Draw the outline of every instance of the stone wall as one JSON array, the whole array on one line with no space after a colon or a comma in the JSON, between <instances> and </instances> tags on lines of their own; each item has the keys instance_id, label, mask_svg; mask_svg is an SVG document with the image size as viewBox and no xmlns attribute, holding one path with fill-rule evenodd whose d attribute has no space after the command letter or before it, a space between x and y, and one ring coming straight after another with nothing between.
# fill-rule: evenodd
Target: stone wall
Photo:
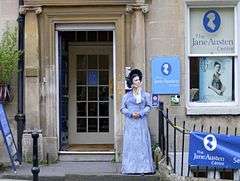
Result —
<instances>
[{"instance_id":1,"label":"stone wall","mask_svg":"<svg viewBox=\"0 0 240 181\"><path fill-rule=\"evenodd\" d=\"M200 130L202 124L204 127L204 131L209 131L209 127L212 126L212 132L217 132L219 125L221 128L221 132L225 134L226 126L228 126L230 134L234 134L234 128L240 126L240 117L231 115L219 115L215 116L213 115L209 116L205 115L196 115L192 116L186 115L186 100L187 102L186 93L186 82L188 81L186 78L186 65L187 61L186 56L185 43L187 28L186 24L187 22L186 13L187 9L185 8L186 4L186 1L170 0L150 0L148 1L150 9L148 13L145 18L146 30L146 66L147 74L145 79L146 83L146 89L151 92L151 58L155 56L179 56L180 60L180 105L171 105L170 96L165 95L160 98L164 103L164 107L169 109L169 114L171 121L176 115L177 119L177 124L181 126L183 121L186 121L186 127L188 130L192 130L195 123L196 125L196 130ZM153 137L155 142L158 134L158 115L157 111L152 111L150 117L150 126ZM196 2L196 0L192 0L192 2ZM189 147L185 147L187 151Z\"/></svg>"}]
</instances>

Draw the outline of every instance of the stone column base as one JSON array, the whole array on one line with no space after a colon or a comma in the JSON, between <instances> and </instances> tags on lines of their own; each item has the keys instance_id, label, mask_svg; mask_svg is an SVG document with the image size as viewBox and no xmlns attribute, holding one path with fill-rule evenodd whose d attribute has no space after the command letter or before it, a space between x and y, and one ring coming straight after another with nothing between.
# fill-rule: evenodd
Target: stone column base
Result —
<instances>
[{"instance_id":1,"label":"stone column base","mask_svg":"<svg viewBox=\"0 0 240 181\"><path fill-rule=\"evenodd\" d=\"M57 137L43 137L43 146L44 160L46 160L49 162L47 163L52 163L57 161L58 159L58 150L57 146L58 144L57 139L58 141Z\"/></svg>"},{"instance_id":2,"label":"stone column base","mask_svg":"<svg viewBox=\"0 0 240 181\"><path fill-rule=\"evenodd\" d=\"M43 137L41 133L39 134L38 143L38 155L39 163L52 163L57 161L58 159L57 139L57 137ZM32 158L33 142L32 136L30 131L24 131L22 143L22 149L23 153L22 154L24 163L25 162L32 162Z\"/></svg>"},{"instance_id":3,"label":"stone column base","mask_svg":"<svg viewBox=\"0 0 240 181\"><path fill-rule=\"evenodd\" d=\"M33 150L33 140L31 135L31 131L27 130L27 131L25 130L23 135L22 144L22 158L24 162L32 162L32 160L33 154L32 156ZM43 138L41 133L39 134L38 143L38 156L39 162L43 161L44 160L43 155Z\"/></svg>"}]
</instances>

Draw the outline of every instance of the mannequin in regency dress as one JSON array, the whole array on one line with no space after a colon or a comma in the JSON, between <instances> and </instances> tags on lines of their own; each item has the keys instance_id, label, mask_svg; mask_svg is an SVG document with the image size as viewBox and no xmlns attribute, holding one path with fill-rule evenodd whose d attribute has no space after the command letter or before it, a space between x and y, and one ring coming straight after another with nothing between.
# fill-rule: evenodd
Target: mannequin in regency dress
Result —
<instances>
[{"instance_id":1,"label":"mannequin in regency dress","mask_svg":"<svg viewBox=\"0 0 240 181\"><path fill-rule=\"evenodd\" d=\"M135 69L130 72L128 86L131 86L132 90L128 92L123 96L122 100L121 113L125 115L125 121L123 139L123 144L122 167L122 174L137 174L154 173L152 154L151 145L150 135L148 125L148 113L150 112L151 108L150 94L146 92L141 88L142 80L142 74L140 70Z\"/></svg>"}]
</instances>

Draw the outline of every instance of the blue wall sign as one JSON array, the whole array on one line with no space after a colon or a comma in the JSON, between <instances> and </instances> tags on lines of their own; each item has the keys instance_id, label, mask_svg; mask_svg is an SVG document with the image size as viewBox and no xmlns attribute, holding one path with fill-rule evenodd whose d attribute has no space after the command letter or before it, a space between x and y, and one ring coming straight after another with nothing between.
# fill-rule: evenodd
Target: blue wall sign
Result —
<instances>
[{"instance_id":1,"label":"blue wall sign","mask_svg":"<svg viewBox=\"0 0 240 181\"><path fill-rule=\"evenodd\" d=\"M179 94L180 92L180 65L179 58L175 56L171 57L154 57L152 60L152 72L152 93L155 94Z\"/></svg>"},{"instance_id":2,"label":"blue wall sign","mask_svg":"<svg viewBox=\"0 0 240 181\"><path fill-rule=\"evenodd\" d=\"M214 10L210 10L208 11L204 14L203 21L203 25L206 31L210 33L214 33L215 32L219 29L221 24L221 20L220 16L218 12Z\"/></svg>"},{"instance_id":3,"label":"blue wall sign","mask_svg":"<svg viewBox=\"0 0 240 181\"><path fill-rule=\"evenodd\" d=\"M4 142L8 152L12 165L13 170L16 171L16 166L15 164L19 161L18 156L17 148L16 147L12 133L9 125L6 113L2 104L0 104L0 129L1 129L4 140Z\"/></svg>"},{"instance_id":4,"label":"blue wall sign","mask_svg":"<svg viewBox=\"0 0 240 181\"><path fill-rule=\"evenodd\" d=\"M239 169L240 167L240 136L234 136L219 134L212 134L200 132L191 132L190 136L189 149L189 165L194 166L207 166L210 168L214 168L214 167L218 168Z\"/></svg>"},{"instance_id":5,"label":"blue wall sign","mask_svg":"<svg viewBox=\"0 0 240 181\"><path fill-rule=\"evenodd\" d=\"M159 95L157 94L152 94L152 107L158 107L159 105L159 100L160 102Z\"/></svg>"}]
</instances>

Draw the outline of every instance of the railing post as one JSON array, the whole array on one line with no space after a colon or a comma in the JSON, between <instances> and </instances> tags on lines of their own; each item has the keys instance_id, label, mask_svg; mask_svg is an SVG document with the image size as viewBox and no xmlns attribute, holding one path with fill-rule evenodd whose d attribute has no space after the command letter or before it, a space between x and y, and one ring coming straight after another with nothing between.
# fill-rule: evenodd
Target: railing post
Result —
<instances>
[{"instance_id":1,"label":"railing post","mask_svg":"<svg viewBox=\"0 0 240 181\"><path fill-rule=\"evenodd\" d=\"M174 173L176 174L176 117L174 119L174 125L175 127L173 128L174 130L174 149L173 147L174 151L174 166L173 164L174 169Z\"/></svg>"},{"instance_id":2,"label":"railing post","mask_svg":"<svg viewBox=\"0 0 240 181\"><path fill-rule=\"evenodd\" d=\"M181 176L183 176L183 168L184 162L183 164L184 160L184 155L185 141L185 121L183 121L183 126L182 141L182 152L181 167Z\"/></svg>"},{"instance_id":3,"label":"railing post","mask_svg":"<svg viewBox=\"0 0 240 181\"><path fill-rule=\"evenodd\" d=\"M159 125L158 123L159 130L158 128L159 132L158 138L159 140L159 146L161 149L163 155L165 155L165 145L164 130L164 117L163 112L164 108L164 104L163 102L159 102Z\"/></svg>"},{"instance_id":4,"label":"railing post","mask_svg":"<svg viewBox=\"0 0 240 181\"><path fill-rule=\"evenodd\" d=\"M35 132L32 132L33 144L33 159L32 157L33 166L31 170L33 175L33 181L38 181L39 179L38 173L40 172L40 168L38 166L38 143L39 133L37 131L33 131Z\"/></svg>"},{"instance_id":5,"label":"railing post","mask_svg":"<svg viewBox=\"0 0 240 181\"><path fill-rule=\"evenodd\" d=\"M166 109L166 161L168 166L169 164L169 122L168 121L169 117L168 113L168 109Z\"/></svg>"}]
</instances>

